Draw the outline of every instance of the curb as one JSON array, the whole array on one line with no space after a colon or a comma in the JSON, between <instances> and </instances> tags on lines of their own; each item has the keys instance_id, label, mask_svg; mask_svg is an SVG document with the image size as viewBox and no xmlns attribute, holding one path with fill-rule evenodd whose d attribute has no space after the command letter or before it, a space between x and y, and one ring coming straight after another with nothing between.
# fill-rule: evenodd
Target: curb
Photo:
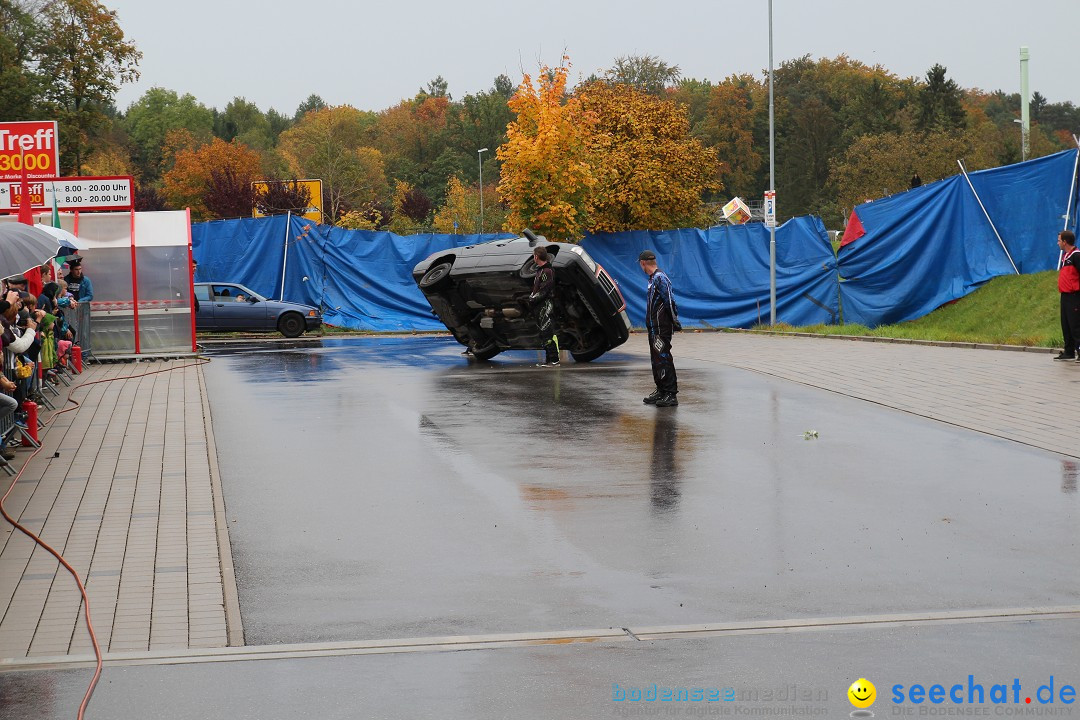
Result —
<instances>
[{"instance_id":1,"label":"curb","mask_svg":"<svg viewBox=\"0 0 1080 720\"><path fill-rule=\"evenodd\" d=\"M944 347L1041 353L1054 353L1061 349L1031 346L950 341L941 341L871 336L845 335L772 330L755 330L739 328L695 328L683 331L694 333L723 332L756 335L766 335L840 340ZM635 327L634 332L640 332Z\"/></svg>"}]
</instances>

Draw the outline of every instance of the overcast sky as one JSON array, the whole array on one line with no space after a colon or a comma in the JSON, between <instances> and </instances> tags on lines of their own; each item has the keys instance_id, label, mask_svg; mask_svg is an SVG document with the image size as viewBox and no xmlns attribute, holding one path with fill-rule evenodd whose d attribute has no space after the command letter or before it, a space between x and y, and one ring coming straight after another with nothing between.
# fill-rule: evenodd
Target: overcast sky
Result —
<instances>
[{"instance_id":1,"label":"overcast sky","mask_svg":"<svg viewBox=\"0 0 1080 720\"><path fill-rule=\"evenodd\" d=\"M496 75L504 73L515 83L542 63L556 65L565 50L572 62L572 82L610 67L617 56L652 55L680 68L684 77L717 81L733 73L760 73L768 67L768 0L543 0L533 3L486 0L336 0L188 0L170 5L144 0L100 0L118 14L121 28L143 53L140 82L121 88L116 103L122 111L154 85L193 95L203 104L221 109L236 95L289 115L313 92L332 105L349 104L364 110L382 110L412 96L438 74L444 76L454 99L491 88ZM963 87L1019 92L1019 46L1030 47L1030 85L1053 102L1079 102L1080 0L774 0L774 65L809 53L815 59L843 54L871 65L880 64L901 77L922 76L935 63L946 65L950 77Z\"/></svg>"}]
</instances>

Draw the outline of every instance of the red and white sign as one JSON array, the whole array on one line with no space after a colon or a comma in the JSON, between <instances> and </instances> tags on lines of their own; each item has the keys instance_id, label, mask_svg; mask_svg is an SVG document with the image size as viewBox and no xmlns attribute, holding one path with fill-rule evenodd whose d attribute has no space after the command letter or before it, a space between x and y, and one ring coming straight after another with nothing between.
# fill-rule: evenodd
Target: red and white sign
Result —
<instances>
[{"instance_id":1,"label":"red and white sign","mask_svg":"<svg viewBox=\"0 0 1080 720\"><path fill-rule=\"evenodd\" d=\"M24 166L29 180L56 177L59 173L57 126L56 121L27 121L23 122L0 122L0 180L20 180Z\"/></svg>"},{"instance_id":2,"label":"red and white sign","mask_svg":"<svg viewBox=\"0 0 1080 720\"><path fill-rule=\"evenodd\" d=\"M133 206L132 177L112 176L108 177L89 177L57 178L29 181L31 207L34 211L49 210L53 209L53 199L55 194L57 208L64 211L85 210L130 210ZM17 211L21 203L21 182L0 182L0 212Z\"/></svg>"}]
</instances>

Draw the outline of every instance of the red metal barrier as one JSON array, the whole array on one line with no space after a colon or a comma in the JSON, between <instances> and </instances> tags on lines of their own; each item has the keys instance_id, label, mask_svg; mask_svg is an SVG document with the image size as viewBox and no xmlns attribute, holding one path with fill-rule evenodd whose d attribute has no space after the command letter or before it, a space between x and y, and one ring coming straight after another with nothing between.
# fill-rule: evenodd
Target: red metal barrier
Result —
<instances>
[{"instance_id":1,"label":"red metal barrier","mask_svg":"<svg viewBox=\"0 0 1080 720\"><path fill-rule=\"evenodd\" d=\"M26 413L26 432L32 438L35 443L40 443L38 436L38 405L30 401L24 401L21 407ZM22 440L22 446L31 446L32 444L24 437Z\"/></svg>"}]
</instances>

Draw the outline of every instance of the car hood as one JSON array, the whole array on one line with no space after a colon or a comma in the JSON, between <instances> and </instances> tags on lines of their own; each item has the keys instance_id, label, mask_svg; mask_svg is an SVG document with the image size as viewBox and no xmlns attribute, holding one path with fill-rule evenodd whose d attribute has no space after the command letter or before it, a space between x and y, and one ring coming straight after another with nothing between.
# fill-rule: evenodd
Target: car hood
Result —
<instances>
[{"instance_id":1,"label":"car hood","mask_svg":"<svg viewBox=\"0 0 1080 720\"><path fill-rule=\"evenodd\" d=\"M278 310L294 310L306 315L309 311L313 310L319 313L319 308L313 306L287 301L273 300L269 299L263 302L268 307Z\"/></svg>"}]
</instances>

